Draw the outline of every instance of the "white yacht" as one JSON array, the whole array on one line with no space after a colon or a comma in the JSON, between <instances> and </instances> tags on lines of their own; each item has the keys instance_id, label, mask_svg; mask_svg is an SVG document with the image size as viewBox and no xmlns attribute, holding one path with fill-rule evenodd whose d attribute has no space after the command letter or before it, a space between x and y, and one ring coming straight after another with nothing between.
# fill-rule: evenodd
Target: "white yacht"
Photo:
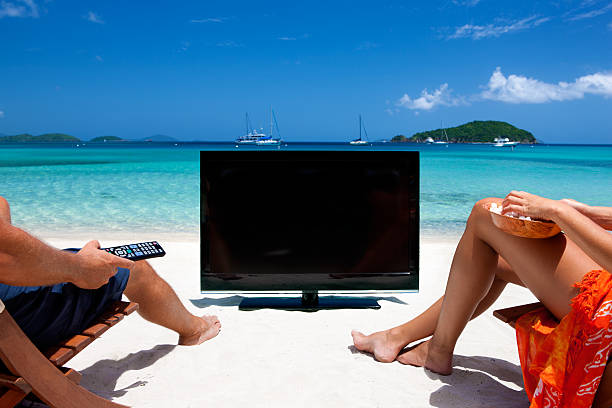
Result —
<instances>
[{"instance_id":1,"label":"white yacht","mask_svg":"<svg viewBox=\"0 0 612 408\"><path fill-rule=\"evenodd\" d=\"M494 146L497 147L515 147L520 142L512 141L511 141L507 138L498 137L494 139Z\"/></svg>"},{"instance_id":2,"label":"white yacht","mask_svg":"<svg viewBox=\"0 0 612 408\"><path fill-rule=\"evenodd\" d=\"M263 128L259 132L253 128L251 128L248 113L246 113L246 131L245 135L239 137L234 141L239 144L255 144L259 140L267 136L263 133Z\"/></svg>"}]
</instances>

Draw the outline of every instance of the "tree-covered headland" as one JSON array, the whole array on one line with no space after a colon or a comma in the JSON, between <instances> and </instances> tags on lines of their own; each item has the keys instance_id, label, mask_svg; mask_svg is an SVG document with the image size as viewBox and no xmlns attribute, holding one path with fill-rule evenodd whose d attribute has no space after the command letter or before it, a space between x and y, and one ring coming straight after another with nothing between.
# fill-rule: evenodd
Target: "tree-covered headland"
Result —
<instances>
[{"instance_id":1,"label":"tree-covered headland","mask_svg":"<svg viewBox=\"0 0 612 408\"><path fill-rule=\"evenodd\" d=\"M425 142L428 138L445 141L444 130L448 137L448 141L452 143L493 143L496 138L507 138L511 141L515 141L528 144L536 143L536 139L533 134L525 130L519 129L509 123L500 121L474 121L455 127L443 129L438 129L417 133L409 138L399 135L392 138L391 142Z\"/></svg>"}]
</instances>

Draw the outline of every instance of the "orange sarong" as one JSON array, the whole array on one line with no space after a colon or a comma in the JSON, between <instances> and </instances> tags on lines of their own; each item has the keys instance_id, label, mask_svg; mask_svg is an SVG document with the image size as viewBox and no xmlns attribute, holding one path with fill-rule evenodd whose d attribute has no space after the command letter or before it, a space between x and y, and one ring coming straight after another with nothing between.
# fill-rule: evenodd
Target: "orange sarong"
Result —
<instances>
[{"instance_id":1,"label":"orange sarong","mask_svg":"<svg viewBox=\"0 0 612 408\"><path fill-rule=\"evenodd\" d=\"M612 275L606 271L595 270L586 274L580 283L575 285L582 290L572 301L572 311L559 322L544 308L532 311L520 317L515 324L520 361L523 373L525 388L531 402L530 408L559 407L585 408L591 406L612 349Z\"/></svg>"}]
</instances>

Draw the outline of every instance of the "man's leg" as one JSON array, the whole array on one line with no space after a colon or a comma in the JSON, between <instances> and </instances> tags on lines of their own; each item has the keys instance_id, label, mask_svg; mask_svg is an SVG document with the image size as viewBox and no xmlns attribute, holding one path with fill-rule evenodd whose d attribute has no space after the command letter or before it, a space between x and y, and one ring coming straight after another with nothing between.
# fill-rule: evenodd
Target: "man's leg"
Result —
<instances>
[{"instance_id":1,"label":"man's leg","mask_svg":"<svg viewBox=\"0 0 612 408\"><path fill-rule=\"evenodd\" d=\"M214 337L220 332L221 324L216 316L205 316L199 317L192 314L186 309L174 291L153 269L146 261L138 261L132 270L124 293L130 300L139 304L139 313L144 319L172 330L179 334L179 345L196 345Z\"/></svg>"}]
</instances>

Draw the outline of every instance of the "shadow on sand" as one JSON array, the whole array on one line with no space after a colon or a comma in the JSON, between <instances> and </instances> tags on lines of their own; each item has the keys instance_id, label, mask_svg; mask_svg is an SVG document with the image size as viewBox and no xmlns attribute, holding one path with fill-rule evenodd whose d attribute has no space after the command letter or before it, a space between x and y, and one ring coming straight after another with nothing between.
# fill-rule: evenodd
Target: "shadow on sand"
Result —
<instances>
[{"instance_id":1,"label":"shadow on sand","mask_svg":"<svg viewBox=\"0 0 612 408\"><path fill-rule=\"evenodd\" d=\"M423 368L423 374L432 380L437 380L445 384L430 395L430 402L431 406L443 408L468 407L492 407L501 408L506 407L511 408L523 406L529 406L529 401L523 387L523 380L520 366L501 359L481 356L471 356L453 355L453 374L449 376L442 376ZM373 354L358 350L353 344L347 347L352 354L364 354L374 359ZM503 382L515 384L518 390L508 386Z\"/></svg>"},{"instance_id":2,"label":"shadow on sand","mask_svg":"<svg viewBox=\"0 0 612 408\"><path fill-rule=\"evenodd\" d=\"M138 381L128 386L118 390L114 390L118 380L125 372L133 370L140 370L153 364L168 354L178 346L175 345L158 345L150 349L131 353L119 360L115 360L107 359L99 361L84 370L80 371L83 376L81 383L85 388L104 398L109 399L120 397L126 394L130 389L145 385L147 381Z\"/></svg>"},{"instance_id":3,"label":"shadow on sand","mask_svg":"<svg viewBox=\"0 0 612 408\"><path fill-rule=\"evenodd\" d=\"M523 388L523 380L520 366L501 359L482 356L467 356L455 355L453 361L453 374L449 376L442 376L427 370L423 370L430 379L438 380L445 384L430 395L430 404L435 407L448 408L460 406L481 407L495 406L496 408L524 406L529 406L529 400ZM518 389L512 388L502 382L514 384Z\"/></svg>"},{"instance_id":4,"label":"shadow on sand","mask_svg":"<svg viewBox=\"0 0 612 408\"><path fill-rule=\"evenodd\" d=\"M238 306L245 297L237 295L220 298L209 298L205 297L200 299L190 299L191 303L198 308L206 308L211 306L230 307ZM386 297L378 296L363 296L363 299L366 299L378 301L386 301L394 303L407 305L407 303L393 296ZM300 297L299 293L291 296ZM321 294L320 296L324 297L329 295ZM342 296L333 296L335 297L342 298ZM266 295L262 295L264 298Z\"/></svg>"}]
</instances>

